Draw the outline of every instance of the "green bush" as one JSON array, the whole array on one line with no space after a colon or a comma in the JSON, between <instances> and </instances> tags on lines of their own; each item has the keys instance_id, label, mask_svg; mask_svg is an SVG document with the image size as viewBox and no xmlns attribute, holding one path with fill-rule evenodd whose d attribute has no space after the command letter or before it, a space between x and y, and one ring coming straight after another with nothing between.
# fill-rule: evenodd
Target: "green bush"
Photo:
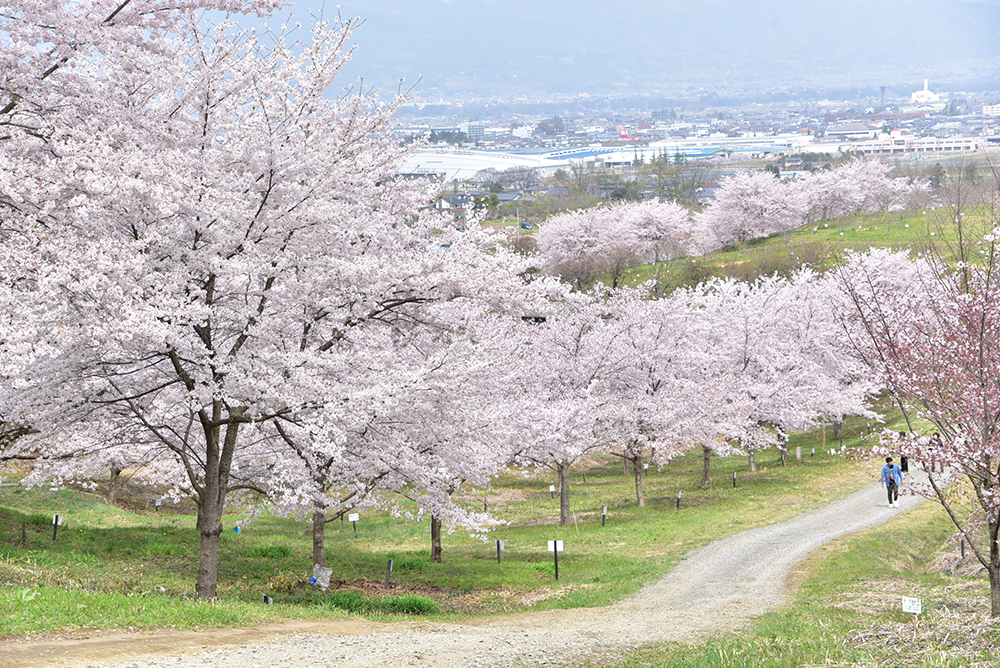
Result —
<instances>
[{"instance_id":1,"label":"green bush","mask_svg":"<svg viewBox=\"0 0 1000 668\"><path fill-rule=\"evenodd\" d=\"M399 596L387 597L380 602L379 607L386 611L391 612L407 614L429 614L439 612L439 605L434 601L425 597L413 594L408 594Z\"/></svg>"}]
</instances>

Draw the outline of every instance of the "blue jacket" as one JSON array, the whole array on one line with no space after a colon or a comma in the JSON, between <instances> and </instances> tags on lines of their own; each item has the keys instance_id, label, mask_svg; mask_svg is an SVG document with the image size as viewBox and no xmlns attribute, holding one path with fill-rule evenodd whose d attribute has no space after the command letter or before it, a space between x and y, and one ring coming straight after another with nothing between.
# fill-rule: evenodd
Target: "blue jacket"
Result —
<instances>
[{"instance_id":1,"label":"blue jacket","mask_svg":"<svg viewBox=\"0 0 1000 668\"><path fill-rule=\"evenodd\" d=\"M902 473L900 467L894 463L883 466L880 481L884 486L893 483L899 485L902 481Z\"/></svg>"}]
</instances>

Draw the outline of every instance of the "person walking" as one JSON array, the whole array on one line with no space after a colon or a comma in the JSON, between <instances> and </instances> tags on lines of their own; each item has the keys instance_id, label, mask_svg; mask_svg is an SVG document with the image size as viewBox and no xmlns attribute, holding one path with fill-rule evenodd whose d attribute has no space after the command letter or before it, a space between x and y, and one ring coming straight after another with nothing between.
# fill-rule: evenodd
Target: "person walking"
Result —
<instances>
[{"instance_id":1,"label":"person walking","mask_svg":"<svg viewBox=\"0 0 1000 668\"><path fill-rule=\"evenodd\" d=\"M928 457L930 460L930 468L931 472L935 472L937 470L937 466L940 454L943 450L943 442L939 433L935 431L928 443L927 449ZM943 474L944 468L944 464L942 459L940 466L940 470Z\"/></svg>"},{"instance_id":2,"label":"person walking","mask_svg":"<svg viewBox=\"0 0 1000 668\"><path fill-rule=\"evenodd\" d=\"M890 456L885 459L886 463L881 472L880 483L886 488L888 497L889 507L899 507L898 500L898 489L902 479L902 474L899 466L893 463L893 458Z\"/></svg>"}]
</instances>

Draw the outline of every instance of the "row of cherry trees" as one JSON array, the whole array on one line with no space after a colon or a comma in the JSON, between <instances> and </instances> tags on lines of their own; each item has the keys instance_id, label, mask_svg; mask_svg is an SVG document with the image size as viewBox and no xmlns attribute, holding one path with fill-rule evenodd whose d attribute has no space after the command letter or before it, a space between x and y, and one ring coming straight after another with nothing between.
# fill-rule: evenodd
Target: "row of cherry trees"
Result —
<instances>
[{"instance_id":1,"label":"row of cherry trees","mask_svg":"<svg viewBox=\"0 0 1000 668\"><path fill-rule=\"evenodd\" d=\"M693 214L677 203L644 202L619 204L565 213L553 217L540 228L538 244L546 270L567 278L578 287L589 285L599 276L607 276L615 286L629 267L685 256L697 256L723 247L793 230L804 224L856 214L906 210L926 203L930 190L928 184L888 176L891 167L879 161L857 159L832 170L823 170L794 180L780 181L769 172L745 172L722 178L714 200L703 211Z\"/></svg>"},{"instance_id":2,"label":"row of cherry trees","mask_svg":"<svg viewBox=\"0 0 1000 668\"><path fill-rule=\"evenodd\" d=\"M926 204L930 193L929 183L889 177L891 166L877 160L856 159L833 170L823 170L792 180L780 181L768 172L746 172L723 178L714 201L702 212L694 216L694 247L702 252L775 234L788 232L804 224L851 215L903 211Z\"/></svg>"}]
</instances>

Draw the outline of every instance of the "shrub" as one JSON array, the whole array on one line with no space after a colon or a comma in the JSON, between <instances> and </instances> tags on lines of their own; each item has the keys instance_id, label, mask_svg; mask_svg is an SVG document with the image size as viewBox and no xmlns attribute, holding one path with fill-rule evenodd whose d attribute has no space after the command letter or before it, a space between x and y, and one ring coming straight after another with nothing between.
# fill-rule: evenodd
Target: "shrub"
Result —
<instances>
[{"instance_id":1,"label":"shrub","mask_svg":"<svg viewBox=\"0 0 1000 668\"><path fill-rule=\"evenodd\" d=\"M300 589L303 582L302 578L296 573L287 571L283 571L270 578L266 584L266 590L274 592L293 593Z\"/></svg>"}]
</instances>

